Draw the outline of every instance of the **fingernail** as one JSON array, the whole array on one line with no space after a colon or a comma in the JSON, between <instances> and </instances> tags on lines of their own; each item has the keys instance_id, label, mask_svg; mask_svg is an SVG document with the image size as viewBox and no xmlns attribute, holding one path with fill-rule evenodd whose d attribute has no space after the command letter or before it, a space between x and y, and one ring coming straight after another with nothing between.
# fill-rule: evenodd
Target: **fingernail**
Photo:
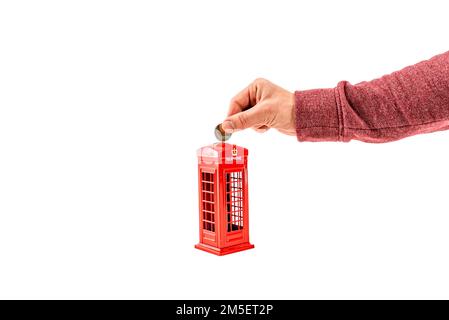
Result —
<instances>
[{"instance_id":1,"label":"fingernail","mask_svg":"<svg viewBox=\"0 0 449 320\"><path fill-rule=\"evenodd\" d=\"M232 122L228 120L227 120L222 123L222 129L227 133L233 133L234 131L234 127Z\"/></svg>"}]
</instances>

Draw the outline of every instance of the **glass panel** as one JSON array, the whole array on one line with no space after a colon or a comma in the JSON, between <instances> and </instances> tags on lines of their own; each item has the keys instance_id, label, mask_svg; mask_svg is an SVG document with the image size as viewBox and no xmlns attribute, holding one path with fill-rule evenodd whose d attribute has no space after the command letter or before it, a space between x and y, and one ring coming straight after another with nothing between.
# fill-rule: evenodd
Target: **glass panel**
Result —
<instances>
[{"instance_id":1,"label":"glass panel","mask_svg":"<svg viewBox=\"0 0 449 320\"><path fill-rule=\"evenodd\" d=\"M215 201L214 188L214 173L206 172L201 173L202 182L201 180L202 192L202 208L203 229L208 231L215 232L215 206L214 199Z\"/></svg>"},{"instance_id":2,"label":"glass panel","mask_svg":"<svg viewBox=\"0 0 449 320\"><path fill-rule=\"evenodd\" d=\"M227 232L242 230L244 226L243 223L243 172L241 171L226 173L226 198L227 220Z\"/></svg>"}]
</instances>

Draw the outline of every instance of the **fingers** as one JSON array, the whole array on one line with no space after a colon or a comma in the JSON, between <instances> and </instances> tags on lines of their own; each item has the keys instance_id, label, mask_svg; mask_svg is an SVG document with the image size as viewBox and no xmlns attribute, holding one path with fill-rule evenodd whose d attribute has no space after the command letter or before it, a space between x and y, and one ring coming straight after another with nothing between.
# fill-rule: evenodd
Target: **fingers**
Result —
<instances>
[{"instance_id":1,"label":"fingers","mask_svg":"<svg viewBox=\"0 0 449 320\"><path fill-rule=\"evenodd\" d=\"M243 112L239 112L230 116L223 122L222 127L225 132L230 133L252 127L260 127L265 125L267 117L266 110L262 105L257 105L252 108L248 110Z\"/></svg>"},{"instance_id":2,"label":"fingers","mask_svg":"<svg viewBox=\"0 0 449 320\"><path fill-rule=\"evenodd\" d=\"M255 105L259 102L263 88L270 83L264 79L257 79L251 83L251 84L241 91L231 100L230 105L228 111L228 116L231 116L242 111L244 108L251 107Z\"/></svg>"},{"instance_id":3,"label":"fingers","mask_svg":"<svg viewBox=\"0 0 449 320\"><path fill-rule=\"evenodd\" d=\"M244 89L241 91L231 100L228 111L228 116L230 116L240 112L245 108L249 106L252 106L250 102L251 102L250 94L251 86L250 84L249 86Z\"/></svg>"}]
</instances>

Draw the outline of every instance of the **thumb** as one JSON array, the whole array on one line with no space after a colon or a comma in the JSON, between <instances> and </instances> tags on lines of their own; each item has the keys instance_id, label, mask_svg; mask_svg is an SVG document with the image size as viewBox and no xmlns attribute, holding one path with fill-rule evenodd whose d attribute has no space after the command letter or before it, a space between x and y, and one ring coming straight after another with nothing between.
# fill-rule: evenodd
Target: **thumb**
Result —
<instances>
[{"instance_id":1,"label":"thumb","mask_svg":"<svg viewBox=\"0 0 449 320\"><path fill-rule=\"evenodd\" d=\"M222 125L223 130L227 133L233 133L233 132L249 128L258 125L264 125L264 119L268 118L264 114L265 110L259 105L257 105L247 110L233 115L226 118Z\"/></svg>"}]
</instances>

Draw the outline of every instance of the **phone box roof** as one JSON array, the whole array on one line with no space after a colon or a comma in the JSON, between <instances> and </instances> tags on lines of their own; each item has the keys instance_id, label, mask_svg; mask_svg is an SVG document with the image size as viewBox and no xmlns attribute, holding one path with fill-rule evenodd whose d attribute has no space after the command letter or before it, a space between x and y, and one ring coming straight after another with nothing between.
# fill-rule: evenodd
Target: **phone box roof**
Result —
<instances>
[{"instance_id":1,"label":"phone box roof","mask_svg":"<svg viewBox=\"0 0 449 320\"><path fill-rule=\"evenodd\" d=\"M220 142L211 145L205 146L197 150L197 154L199 163L218 163L231 164L246 163L247 158L248 154L248 149L232 144Z\"/></svg>"}]
</instances>

